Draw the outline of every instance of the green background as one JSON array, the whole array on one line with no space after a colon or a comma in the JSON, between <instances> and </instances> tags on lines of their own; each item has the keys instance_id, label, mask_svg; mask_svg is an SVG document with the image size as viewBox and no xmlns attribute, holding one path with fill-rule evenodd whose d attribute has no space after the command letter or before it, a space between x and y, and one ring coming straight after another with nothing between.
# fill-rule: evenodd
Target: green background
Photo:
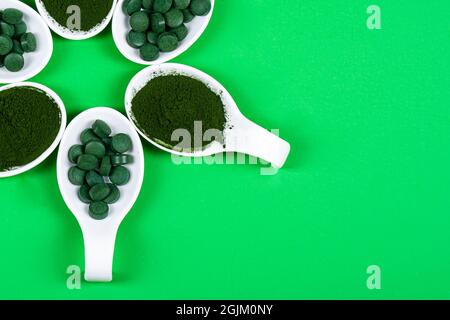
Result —
<instances>
[{"instance_id":1,"label":"green background","mask_svg":"<svg viewBox=\"0 0 450 320\"><path fill-rule=\"evenodd\" d=\"M215 13L207 30L193 47L173 61L197 67L218 79L233 95L244 114L266 128L280 129L280 135L292 144L292 151L285 167L276 176L260 176L260 165L173 165L170 156L145 143L145 178L140 197L119 230L114 263L115 279L109 284L82 283L81 290L67 290L65 269L70 265L84 265L82 236L76 221L64 204L57 186L54 155L34 170L16 177L0 180L0 235L1 249L0 272L0 298L127 299L242 299L364 298L450 298L450 111L450 25L448 21L449 3L445 1L342 1L217 0ZM57 92L65 103L70 119L82 111L95 106L111 106L123 112L123 98L128 81L143 67L127 60L116 50L109 27L100 36L81 42L69 41L54 35L54 54L47 68L32 80L48 86ZM366 26L367 6L378 4L382 11L382 30L369 31ZM382 273L382 290L367 290L368 265L379 265Z\"/></svg>"}]
</instances>

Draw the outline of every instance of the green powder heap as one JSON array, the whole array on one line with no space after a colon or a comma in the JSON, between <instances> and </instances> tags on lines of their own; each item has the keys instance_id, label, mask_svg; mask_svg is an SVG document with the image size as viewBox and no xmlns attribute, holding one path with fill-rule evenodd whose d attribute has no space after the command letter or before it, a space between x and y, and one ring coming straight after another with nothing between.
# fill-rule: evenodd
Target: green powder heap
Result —
<instances>
[{"instance_id":1,"label":"green powder heap","mask_svg":"<svg viewBox=\"0 0 450 320\"><path fill-rule=\"evenodd\" d=\"M211 129L215 129L223 132L226 122L224 105L221 98L202 82L187 76L177 75L168 75L154 78L141 89L132 100L132 110L138 126L143 132L153 140L173 148L179 142L174 142L171 138L174 131L178 129L186 129L191 134L191 140L190 144L191 148L196 149L208 145L211 141L199 141L194 140L194 121L202 121L202 134ZM198 141L202 144L198 145Z\"/></svg>"},{"instance_id":2,"label":"green powder heap","mask_svg":"<svg viewBox=\"0 0 450 320\"><path fill-rule=\"evenodd\" d=\"M67 20L74 13L67 13L67 9L71 6L77 6L80 8L81 16L80 18L82 31L88 31L95 27L104 21L104 20L108 15L112 8L114 0L41 0L47 11L53 19L63 27L67 27Z\"/></svg>"},{"instance_id":3,"label":"green powder heap","mask_svg":"<svg viewBox=\"0 0 450 320\"><path fill-rule=\"evenodd\" d=\"M61 120L61 113L57 104L44 92L32 87L16 87L0 92L0 171L4 171L16 167L22 166L31 162L41 155L53 142L59 132Z\"/></svg>"}]
</instances>

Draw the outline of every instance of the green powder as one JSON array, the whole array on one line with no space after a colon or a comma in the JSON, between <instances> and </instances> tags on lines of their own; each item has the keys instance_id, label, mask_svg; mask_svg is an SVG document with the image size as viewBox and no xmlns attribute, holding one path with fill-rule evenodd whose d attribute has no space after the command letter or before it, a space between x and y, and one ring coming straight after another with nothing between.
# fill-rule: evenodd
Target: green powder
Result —
<instances>
[{"instance_id":1,"label":"green powder","mask_svg":"<svg viewBox=\"0 0 450 320\"><path fill-rule=\"evenodd\" d=\"M44 92L32 87L16 87L0 92L0 171L4 171L11 168L22 166L31 162L41 155L53 142L59 132L61 120L61 113L57 104Z\"/></svg>"},{"instance_id":2,"label":"green powder","mask_svg":"<svg viewBox=\"0 0 450 320\"><path fill-rule=\"evenodd\" d=\"M202 134L211 129L215 129L223 132L226 123L226 119L224 105L221 98L202 82L187 76L177 75L168 75L154 78L141 89L132 100L132 111L138 126L141 130L154 141L172 148L179 143L172 141L172 133L178 129L186 129L189 133L191 137L189 145L191 149L197 149L208 145L211 141L203 141ZM199 140L194 138L198 132L195 132L194 122L202 121L202 129Z\"/></svg>"},{"instance_id":3,"label":"green powder","mask_svg":"<svg viewBox=\"0 0 450 320\"><path fill-rule=\"evenodd\" d=\"M69 6L78 6L80 9L80 13L81 31L88 31L102 22L108 15L112 8L114 0L41 0L44 6L53 19L62 26L67 27L68 25L68 19L74 15L74 12L67 13Z\"/></svg>"}]
</instances>

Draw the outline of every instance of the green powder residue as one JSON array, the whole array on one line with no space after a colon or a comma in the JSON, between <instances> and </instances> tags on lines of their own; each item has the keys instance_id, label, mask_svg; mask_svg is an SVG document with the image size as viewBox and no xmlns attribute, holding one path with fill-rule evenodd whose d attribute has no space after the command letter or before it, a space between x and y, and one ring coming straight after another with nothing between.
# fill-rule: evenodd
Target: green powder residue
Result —
<instances>
[{"instance_id":1,"label":"green powder residue","mask_svg":"<svg viewBox=\"0 0 450 320\"><path fill-rule=\"evenodd\" d=\"M210 129L215 129L222 133L226 124L226 119L224 105L220 96L215 93L202 82L187 76L177 75L168 75L154 78L141 89L132 100L132 111L138 126L141 130L153 140L161 144L171 147L177 146L178 142L172 141L172 133L178 129L186 129L189 133L191 137L190 149L198 149L211 143L207 141L200 136L200 141L194 139L195 133L194 121L202 121L202 131L200 135Z\"/></svg>"},{"instance_id":2,"label":"green powder residue","mask_svg":"<svg viewBox=\"0 0 450 320\"><path fill-rule=\"evenodd\" d=\"M4 171L8 169L25 165L31 162L37 158L52 144L60 129L61 117L60 109L54 100L49 97L46 93L35 88L29 87L16 87L0 92L0 171Z\"/></svg>"},{"instance_id":3,"label":"green powder residue","mask_svg":"<svg viewBox=\"0 0 450 320\"><path fill-rule=\"evenodd\" d=\"M68 28L67 20L74 14L73 12L67 13L68 8L71 6L79 6L81 15L80 19L82 31L88 31L100 24L108 15L112 8L114 0L41 0L48 13L50 14L52 18L62 26Z\"/></svg>"}]
</instances>

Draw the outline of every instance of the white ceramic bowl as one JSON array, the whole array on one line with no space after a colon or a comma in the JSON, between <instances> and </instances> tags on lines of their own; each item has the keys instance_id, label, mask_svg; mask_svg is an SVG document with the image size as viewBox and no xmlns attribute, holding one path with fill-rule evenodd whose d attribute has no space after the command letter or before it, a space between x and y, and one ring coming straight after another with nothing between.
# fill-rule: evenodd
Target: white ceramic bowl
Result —
<instances>
[{"instance_id":1,"label":"white ceramic bowl","mask_svg":"<svg viewBox=\"0 0 450 320\"><path fill-rule=\"evenodd\" d=\"M129 17L123 10L123 2L126 0L119 0L112 21L112 27L113 37L117 47L122 54L129 60L142 65L154 65L163 63L173 59L185 52L196 42L206 29L211 19L214 9L215 0L211 0L211 10L207 16L197 16L189 23L187 25L189 32L186 38L180 42L179 47L175 50L171 52L161 52L159 58L153 61L146 61L141 58L139 54L139 50L131 47L127 42L126 37L131 28L129 24Z\"/></svg>"},{"instance_id":2,"label":"white ceramic bowl","mask_svg":"<svg viewBox=\"0 0 450 320\"><path fill-rule=\"evenodd\" d=\"M27 25L27 30L35 35L37 42L37 50L34 52L24 54L24 59L25 61L24 68L18 72L11 72L4 68L0 68L0 83L11 83L25 81L33 77L43 70L48 63L52 55L53 49L53 42L51 33L48 27L39 14L29 6L17 0L0 0L0 11L9 8L15 8L23 12L24 16L24 21Z\"/></svg>"},{"instance_id":3,"label":"white ceramic bowl","mask_svg":"<svg viewBox=\"0 0 450 320\"><path fill-rule=\"evenodd\" d=\"M111 10L103 22L98 25L92 29L88 31L74 31L67 28L61 25L57 22L51 17L43 4L41 0L35 0L36 6L40 14L49 27L57 34L62 37L71 40L84 40L95 36L104 30L107 26L111 20L118 0L114 0Z\"/></svg>"},{"instance_id":4,"label":"white ceramic bowl","mask_svg":"<svg viewBox=\"0 0 450 320\"><path fill-rule=\"evenodd\" d=\"M3 178L17 175L25 172L32 169L41 163L47 158L48 158L58 145L63 135L67 123L67 119L65 107L63 102L59 96L53 91L47 87L40 84L29 82L23 82L7 85L0 88L0 92L6 90L10 89L14 87L33 87L45 92L50 97L54 100L60 109L61 117L60 129L52 144L37 158L31 162L23 166L19 167L6 171L0 171L0 178Z\"/></svg>"}]
</instances>

